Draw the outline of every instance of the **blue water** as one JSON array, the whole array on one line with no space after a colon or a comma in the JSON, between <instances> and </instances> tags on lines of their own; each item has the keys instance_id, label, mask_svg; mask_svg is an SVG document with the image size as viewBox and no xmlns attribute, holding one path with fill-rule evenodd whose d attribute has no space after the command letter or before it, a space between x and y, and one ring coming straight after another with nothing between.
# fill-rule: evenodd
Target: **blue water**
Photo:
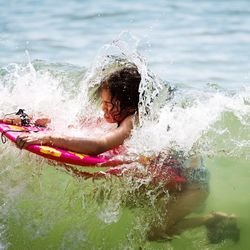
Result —
<instances>
[{"instance_id":1,"label":"blue water","mask_svg":"<svg viewBox=\"0 0 250 250\"><path fill-rule=\"evenodd\" d=\"M207 0L198 2L190 0L167 1L161 0L156 3L152 1L75 1L37 1L7 1L1 0L0 37L0 65L4 66L9 63L26 61L25 49L29 52L31 60L40 59L55 62L66 62L88 67L100 48L105 44L109 43L118 38L121 32L128 31L137 37L139 41L138 50L147 60L151 68L163 78L176 83L183 83L198 86L203 86L208 83L217 84L227 88L237 88L243 85L249 85L249 78L250 62L249 58L250 44L250 5L248 0L230 1L225 0L219 1Z\"/></svg>"},{"instance_id":2,"label":"blue water","mask_svg":"<svg viewBox=\"0 0 250 250\"><path fill-rule=\"evenodd\" d=\"M217 245L208 244L205 228L197 228L186 232L170 242L149 242L144 239L148 220L157 209L151 207L130 209L119 204L123 197L133 188L130 182L115 181L79 181L67 174L52 167L40 158L20 151L11 145L0 145L0 249L199 249L245 250L249 248L250 220L249 180L250 176L249 162L250 152L250 1L246 0L202 0L152 1L78 0L70 1L0 0L0 114L8 113L19 107L53 116L57 122L68 122L84 106L78 98L86 89L83 81L86 71L92 65L97 66L99 57L107 47L115 41L125 41L127 48L144 58L150 70L160 77L179 87L179 91L175 101L178 105L171 107L165 106L158 121L145 128L136 130L128 144L139 154L160 149L167 145L176 145L189 152L193 150L203 155L205 164L211 173L210 194L202 211L198 211L198 215L203 215L211 211L220 211L236 214L239 218L238 222L241 232L240 241L235 244L229 240ZM169 124L171 129L167 130Z\"/></svg>"}]
</instances>

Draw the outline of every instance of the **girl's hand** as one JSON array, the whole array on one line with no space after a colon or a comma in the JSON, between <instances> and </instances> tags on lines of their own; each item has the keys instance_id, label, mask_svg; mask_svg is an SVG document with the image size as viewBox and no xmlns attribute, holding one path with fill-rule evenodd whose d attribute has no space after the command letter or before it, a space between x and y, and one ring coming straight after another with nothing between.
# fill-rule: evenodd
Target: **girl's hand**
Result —
<instances>
[{"instance_id":1,"label":"girl's hand","mask_svg":"<svg viewBox=\"0 0 250 250\"><path fill-rule=\"evenodd\" d=\"M36 144L41 145L48 145L50 142L50 136L46 135L32 134L22 134L17 137L16 142L17 147L21 149L25 148L30 145Z\"/></svg>"},{"instance_id":2,"label":"girl's hand","mask_svg":"<svg viewBox=\"0 0 250 250\"><path fill-rule=\"evenodd\" d=\"M7 118L3 119L3 122L11 125L15 125L20 126L22 125L21 120L22 119L18 116L14 116ZM38 118L40 119L36 119L34 123L35 126L46 127L51 121L51 119L49 118ZM29 118L32 119L32 117Z\"/></svg>"},{"instance_id":3,"label":"girl's hand","mask_svg":"<svg viewBox=\"0 0 250 250\"><path fill-rule=\"evenodd\" d=\"M21 118L18 116L14 116L7 118L3 119L3 123L4 122L11 125L16 125L21 126Z\"/></svg>"},{"instance_id":4,"label":"girl's hand","mask_svg":"<svg viewBox=\"0 0 250 250\"><path fill-rule=\"evenodd\" d=\"M41 118L37 119L34 123L36 127L37 126L46 127L51 121L51 119L49 118Z\"/></svg>"}]
</instances>

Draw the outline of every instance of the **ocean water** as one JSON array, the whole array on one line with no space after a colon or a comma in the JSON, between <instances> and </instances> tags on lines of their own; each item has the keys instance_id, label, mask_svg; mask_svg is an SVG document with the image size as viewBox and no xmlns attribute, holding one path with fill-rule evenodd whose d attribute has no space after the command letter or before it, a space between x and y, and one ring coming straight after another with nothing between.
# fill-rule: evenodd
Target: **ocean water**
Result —
<instances>
[{"instance_id":1,"label":"ocean water","mask_svg":"<svg viewBox=\"0 0 250 250\"><path fill-rule=\"evenodd\" d=\"M249 0L227 1L206 0L198 2L193 0L163 1L96 1L37 1L33 0L15 1L0 1L0 115L15 111L20 107L31 113L41 112L53 118L53 126L63 133L79 113L100 116L100 111L90 106L88 89L99 82L103 66L107 69L118 57L134 62L142 75L142 89L148 91L140 110L142 114L149 99L155 97L150 114L158 118L151 121L142 116L143 123L126 143L129 150L128 157L156 154L169 147L191 154L201 154L210 173L210 194L201 210L195 211L194 215L204 215L212 211L222 211L237 216L241 234L239 242L235 243L228 239L219 244L209 244L204 226L185 232L171 241L151 242L146 240L146 232L152 219L159 216L155 189L148 195L138 195L137 191L141 183L130 178L87 181L74 178L59 167L55 168L45 160L17 149L11 144L0 145L0 249L223 249L249 249L250 217L249 181L250 175L250 38L250 4ZM166 101L167 91L165 80L178 89L172 101ZM104 128L97 128L93 133L99 133ZM125 196L131 202L125 203Z\"/></svg>"}]
</instances>

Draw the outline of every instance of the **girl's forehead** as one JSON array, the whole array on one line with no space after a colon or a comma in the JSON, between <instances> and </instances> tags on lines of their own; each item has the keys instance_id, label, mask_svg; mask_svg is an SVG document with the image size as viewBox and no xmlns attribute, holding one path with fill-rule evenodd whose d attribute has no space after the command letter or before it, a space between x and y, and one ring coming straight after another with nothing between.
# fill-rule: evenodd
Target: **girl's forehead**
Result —
<instances>
[{"instance_id":1,"label":"girl's forehead","mask_svg":"<svg viewBox=\"0 0 250 250\"><path fill-rule=\"evenodd\" d=\"M102 89L101 92L101 98L104 100L110 100L112 97L110 91L107 89Z\"/></svg>"}]
</instances>

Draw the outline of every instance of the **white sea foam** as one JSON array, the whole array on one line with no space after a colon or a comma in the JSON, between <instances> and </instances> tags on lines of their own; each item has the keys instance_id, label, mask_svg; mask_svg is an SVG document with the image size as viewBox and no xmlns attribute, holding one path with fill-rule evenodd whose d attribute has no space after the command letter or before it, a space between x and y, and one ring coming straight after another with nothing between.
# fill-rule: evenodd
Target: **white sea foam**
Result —
<instances>
[{"instance_id":1,"label":"white sea foam","mask_svg":"<svg viewBox=\"0 0 250 250\"><path fill-rule=\"evenodd\" d=\"M72 74L65 80L65 75L72 71L72 65L65 65L61 68L46 62L39 61L39 68L37 62L24 64L9 64L4 69L4 73L0 78L0 101L2 115L15 111L19 108L25 108L27 112L36 114L40 112L45 116L52 117L52 127L56 128L58 132L66 134L74 132L68 130L68 125L74 123L77 116L80 112L84 117L96 117L101 116L100 109L90 103L89 89L99 84L100 80L109 68L129 61L137 66L142 78L140 89L140 101L139 110L140 124L134 130L131 138L126 143L131 153L144 154L160 151L172 147L188 152L193 150L195 146L210 140L210 145L214 147L214 140L227 137L227 143L234 145L236 140L239 145L248 145L240 142L249 139L247 131L249 131L250 91L248 87L230 92L205 88L201 90L197 90L187 87L178 89L171 100L169 90L169 84L156 77L149 69L146 60L136 51L139 41L126 31L114 42L101 48L92 65L83 78L79 80L79 75ZM232 123L240 123L239 129L245 130L245 137L237 139L232 131L228 129L228 121L224 121L227 113L231 114ZM91 135L100 135L102 127L98 127ZM216 139L204 136L212 132L218 135ZM76 82L71 89L69 81ZM88 135L90 131L86 130L83 134ZM76 66L73 71L80 70ZM81 135L78 131L74 135ZM64 84L67 79L68 84ZM214 126L219 123L219 126Z\"/></svg>"},{"instance_id":2,"label":"white sea foam","mask_svg":"<svg viewBox=\"0 0 250 250\"><path fill-rule=\"evenodd\" d=\"M225 133L227 133L227 143L232 142L233 137L237 142L237 135L231 131L227 130L228 122L224 120L225 114L228 113L232 115L232 123L236 125L239 123L238 129L240 130L244 128L246 131L250 131L250 106L244 102L244 99L250 95L245 92L243 98L241 93L229 95L227 93L215 92L210 93L187 90L186 92L182 93L182 99L176 101L173 107L173 102L164 106L159 112L159 118L154 121L149 121L141 127L134 130L131 140L127 141L128 148L137 152L158 152L165 149L172 148L180 149L188 153L193 150L195 145L202 139L207 140L212 139L207 135L210 131L214 131L217 136L216 140L221 139L225 139ZM219 124L219 128L215 129L215 124ZM242 146L241 139L238 137L239 142ZM188 100L192 96L192 101ZM245 136L250 137L245 132ZM213 142L211 142L210 146L213 146Z\"/></svg>"}]
</instances>

